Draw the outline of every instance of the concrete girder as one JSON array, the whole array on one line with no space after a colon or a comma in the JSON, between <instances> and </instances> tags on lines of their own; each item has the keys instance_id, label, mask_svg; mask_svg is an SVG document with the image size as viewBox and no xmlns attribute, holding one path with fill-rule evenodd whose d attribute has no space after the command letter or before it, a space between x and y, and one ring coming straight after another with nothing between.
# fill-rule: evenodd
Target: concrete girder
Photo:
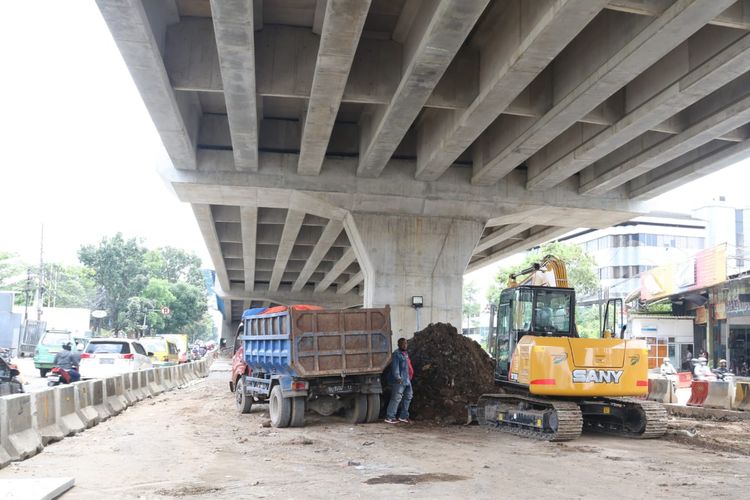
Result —
<instances>
[{"instance_id":1,"label":"concrete girder","mask_svg":"<svg viewBox=\"0 0 750 500\"><path fill-rule=\"evenodd\" d=\"M297 156L292 154L261 153L259 172L250 176L222 168L221 163L232 163L231 153L226 151L205 151L206 156L199 155L200 168L197 172L169 170L163 171L163 176L170 181L180 199L194 203L245 205L285 208L292 202L301 210L326 218L343 218L350 212L387 213L459 218L484 221L507 214L509 210L540 208L557 216L575 218L582 227L597 227L597 220L615 223L635 217L644 209L643 205L627 200L625 191L598 198L577 196L577 183L567 182L545 191L529 191L525 189L525 172L514 172L493 186L473 186L469 181L471 174L470 169L451 169L439 180L427 183L413 179L415 161L392 160L381 176L373 179L361 179L354 174L356 158L326 158L320 177L301 176L296 172Z\"/></svg>"},{"instance_id":2,"label":"concrete girder","mask_svg":"<svg viewBox=\"0 0 750 500\"><path fill-rule=\"evenodd\" d=\"M564 156L555 153L550 144L529 159L527 189L546 189L559 183L649 130L657 129L664 132L679 133L677 127L658 126L662 122L671 123L664 118L673 115L712 93L741 75L750 65L750 35L745 35L698 66L691 69L689 48L686 44L684 50L674 55L684 64L674 61L674 66L685 66L684 76L676 80L669 79L665 81L653 72L669 73L660 65L639 76L628 88L636 87L639 80L644 80L643 87L649 85L649 81L665 82L666 86L649 98L644 98L641 105L623 107L631 110L608 128L594 132L593 137L586 139L584 133L567 134ZM703 40L704 46L717 40ZM639 94L653 95L642 90ZM562 140L562 136L554 142Z\"/></svg>"},{"instance_id":3,"label":"concrete girder","mask_svg":"<svg viewBox=\"0 0 750 500\"><path fill-rule=\"evenodd\" d=\"M553 240L566 233L576 228L574 227L548 227L537 232L522 240L499 249L486 256L482 256L469 263L465 272L469 273L510 256L528 249L542 244L548 241Z\"/></svg>"},{"instance_id":4,"label":"concrete girder","mask_svg":"<svg viewBox=\"0 0 750 500\"><path fill-rule=\"evenodd\" d=\"M214 264L217 279L222 290L230 290L230 284L222 252L219 238L217 234L215 224L211 210L211 206L207 204L192 204L193 211L197 221L209 254Z\"/></svg>"},{"instance_id":5,"label":"concrete girder","mask_svg":"<svg viewBox=\"0 0 750 500\"><path fill-rule=\"evenodd\" d=\"M312 86L302 133L298 170L300 174L313 175L319 174L329 142L357 46L359 42L370 5L370 0L360 0L356 2L347 2L340 0L322 2L325 6L325 11Z\"/></svg>"},{"instance_id":6,"label":"concrete girder","mask_svg":"<svg viewBox=\"0 0 750 500\"><path fill-rule=\"evenodd\" d=\"M231 135L235 167L240 170L256 171L258 162L258 110L256 101L255 50L253 18L254 8L252 0L211 0L211 6L218 57L227 109Z\"/></svg>"},{"instance_id":7,"label":"concrete girder","mask_svg":"<svg viewBox=\"0 0 750 500\"><path fill-rule=\"evenodd\" d=\"M352 247L346 251L342 257L315 287L315 292L320 293L326 291L335 280L356 260L356 256Z\"/></svg>"},{"instance_id":8,"label":"concrete girder","mask_svg":"<svg viewBox=\"0 0 750 500\"><path fill-rule=\"evenodd\" d=\"M361 120L360 156L357 172L360 176L377 177L383 170L406 133L423 107L486 6L489 0L442 0L423 3L404 45L404 68L400 83L387 106L378 108L371 114L365 115Z\"/></svg>"},{"instance_id":9,"label":"concrete girder","mask_svg":"<svg viewBox=\"0 0 750 500\"><path fill-rule=\"evenodd\" d=\"M354 287L358 285L364 281L364 274L360 271L352 276L346 283L337 288L336 294L342 294L347 293L353 289Z\"/></svg>"},{"instance_id":10,"label":"concrete girder","mask_svg":"<svg viewBox=\"0 0 750 500\"><path fill-rule=\"evenodd\" d=\"M196 169L196 146L201 109L195 92L177 93L172 89L162 57L168 27L180 20L176 5L171 1L145 3L139 0L97 0L97 5L104 18L155 125L170 158L177 168Z\"/></svg>"},{"instance_id":11,"label":"concrete girder","mask_svg":"<svg viewBox=\"0 0 750 500\"><path fill-rule=\"evenodd\" d=\"M686 183L697 179L731 165L750 156L750 139L734 144L719 143L713 141L669 162L657 169L635 179L628 183L632 199L644 199L657 196Z\"/></svg>"},{"instance_id":12,"label":"concrete girder","mask_svg":"<svg viewBox=\"0 0 750 500\"><path fill-rule=\"evenodd\" d=\"M345 308L354 307L362 304L362 298L356 293L338 294L332 291L318 292L306 291L294 292L281 290L276 292L271 292L263 285L259 284L255 292L249 293L239 286L233 285L231 290L218 292L219 296L228 300L242 300L269 301L283 305L306 304L317 304L333 308Z\"/></svg>"},{"instance_id":13,"label":"concrete girder","mask_svg":"<svg viewBox=\"0 0 750 500\"><path fill-rule=\"evenodd\" d=\"M480 139L481 145L475 149L473 182L481 185L492 184L506 175L649 67L667 54L733 3L734 0L703 2L699 0L680 0L675 2L660 15L652 19L629 16L606 10L580 34L556 59L549 77L553 95L563 97L552 103L543 117L537 120L515 120L510 123L494 124Z\"/></svg>"},{"instance_id":14,"label":"concrete girder","mask_svg":"<svg viewBox=\"0 0 750 500\"><path fill-rule=\"evenodd\" d=\"M708 22L709 24L742 30L750 30L750 1L746 0L740 0ZM610 0L607 6L608 9L635 14L653 16L657 15L665 9L669 5L672 0Z\"/></svg>"},{"instance_id":15,"label":"concrete girder","mask_svg":"<svg viewBox=\"0 0 750 500\"><path fill-rule=\"evenodd\" d=\"M733 95L719 107L700 117L689 116L692 108L684 111L688 116L689 121L685 129L676 135L660 140L655 136L648 137L643 140L627 145L627 160L613 164L606 158L583 171L580 177L580 186L579 193L589 195L601 195L655 169L659 166L750 122L750 89L743 76L728 90L735 91L745 90L737 95ZM718 101L723 96L719 93L710 96L709 101ZM704 104L703 100L695 105Z\"/></svg>"},{"instance_id":16,"label":"concrete girder","mask_svg":"<svg viewBox=\"0 0 750 500\"><path fill-rule=\"evenodd\" d=\"M507 240L515 237L521 233L532 228L534 224L524 223L519 223L510 225L495 231L483 237L476 246L474 253L480 253Z\"/></svg>"},{"instance_id":17,"label":"concrete girder","mask_svg":"<svg viewBox=\"0 0 750 500\"><path fill-rule=\"evenodd\" d=\"M314 271L318 268L326 254L327 254L343 229L343 221L332 219L329 222L311 253L292 288L292 291L300 291L307 283Z\"/></svg>"},{"instance_id":18,"label":"concrete girder","mask_svg":"<svg viewBox=\"0 0 750 500\"><path fill-rule=\"evenodd\" d=\"M459 112L437 114L430 120L422 121L418 136L418 157L417 178L423 180L434 180L439 178L451 165L502 112L509 108L515 100L569 42L584 28L605 5L607 1L576 0L564 2L532 3L515 0L501 6L511 11L499 20L499 24L493 31L493 36L480 51L480 63L483 74L491 75L479 82L479 93L466 109ZM519 20L529 24L524 27Z\"/></svg>"},{"instance_id":19,"label":"concrete girder","mask_svg":"<svg viewBox=\"0 0 750 500\"><path fill-rule=\"evenodd\" d=\"M258 211L257 207L250 207L244 206L240 208L240 218L242 239L243 257L243 265L245 289L250 292L254 290L255 276L256 254L256 242L258 218Z\"/></svg>"},{"instance_id":20,"label":"concrete girder","mask_svg":"<svg viewBox=\"0 0 750 500\"><path fill-rule=\"evenodd\" d=\"M295 210L289 210L287 214L286 222L283 228L282 236L279 245L272 276L269 285L269 291L273 293L277 291L291 253L293 247L303 223L305 213Z\"/></svg>"},{"instance_id":21,"label":"concrete girder","mask_svg":"<svg viewBox=\"0 0 750 500\"><path fill-rule=\"evenodd\" d=\"M418 13L423 0L405 0L397 22L392 35L393 40L403 45L406 41L412 25Z\"/></svg>"}]
</instances>

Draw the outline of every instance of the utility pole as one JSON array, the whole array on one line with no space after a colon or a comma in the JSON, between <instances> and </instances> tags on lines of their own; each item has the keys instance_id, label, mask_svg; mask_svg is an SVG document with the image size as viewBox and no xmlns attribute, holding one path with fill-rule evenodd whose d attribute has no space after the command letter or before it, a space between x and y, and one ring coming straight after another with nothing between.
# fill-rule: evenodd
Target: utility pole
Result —
<instances>
[{"instance_id":1,"label":"utility pole","mask_svg":"<svg viewBox=\"0 0 750 500\"><path fill-rule=\"evenodd\" d=\"M38 283L36 292L37 314L37 320L41 322L42 312L43 314L42 306L43 308L42 299L42 292L44 273L44 269L43 252L44 228L42 223L41 229L40 250L39 272Z\"/></svg>"}]
</instances>

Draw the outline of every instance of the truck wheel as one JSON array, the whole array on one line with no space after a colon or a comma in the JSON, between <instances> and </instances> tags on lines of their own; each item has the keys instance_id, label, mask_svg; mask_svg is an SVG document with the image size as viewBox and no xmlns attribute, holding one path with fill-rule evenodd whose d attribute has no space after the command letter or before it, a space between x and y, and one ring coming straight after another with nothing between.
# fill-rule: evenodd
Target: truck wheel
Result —
<instances>
[{"instance_id":1,"label":"truck wheel","mask_svg":"<svg viewBox=\"0 0 750 500\"><path fill-rule=\"evenodd\" d=\"M305 402L306 397L295 397L291 399L291 414L290 427L303 427L304 425Z\"/></svg>"},{"instance_id":2,"label":"truck wheel","mask_svg":"<svg viewBox=\"0 0 750 500\"><path fill-rule=\"evenodd\" d=\"M291 398L283 398L281 387L277 385L272 389L269 404L269 408L272 426L278 428L285 428L289 426L291 418L291 411L292 409Z\"/></svg>"},{"instance_id":3,"label":"truck wheel","mask_svg":"<svg viewBox=\"0 0 750 500\"><path fill-rule=\"evenodd\" d=\"M47 377L46 376L49 371L49 369L41 368L39 369L40 375L41 378Z\"/></svg>"},{"instance_id":4,"label":"truck wheel","mask_svg":"<svg viewBox=\"0 0 750 500\"><path fill-rule=\"evenodd\" d=\"M355 394L352 401L352 406L346 409L346 417L349 422L353 424L357 424L364 423L367 418L367 395L361 394Z\"/></svg>"},{"instance_id":5,"label":"truck wheel","mask_svg":"<svg viewBox=\"0 0 750 500\"><path fill-rule=\"evenodd\" d=\"M244 386L244 382L241 376L236 383L235 392L235 399L237 407L241 414L245 414L250 413L252 406L253 401L251 397L246 394Z\"/></svg>"},{"instance_id":6,"label":"truck wheel","mask_svg":"<svg viewBox=\"0 0 750 500\"><path fill-rule=\"evenodd\" d=\"M366 422L371 423L376 421L379 419L380 411L380 394L367 394L367 413Z\"/></svg>"}]
</instances>

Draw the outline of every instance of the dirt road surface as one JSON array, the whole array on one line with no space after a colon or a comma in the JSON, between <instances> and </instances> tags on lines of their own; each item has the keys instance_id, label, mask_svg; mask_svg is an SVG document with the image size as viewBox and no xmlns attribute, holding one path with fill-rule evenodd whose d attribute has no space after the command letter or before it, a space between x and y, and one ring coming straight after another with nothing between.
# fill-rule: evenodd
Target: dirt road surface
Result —
<instances>
[{"instance_id":1,"label":"dirt road surface","mask_svg":"<svg viewBox=\"0 0 750 500\"><path fill-rule=\"evenodd\" d=\"M64 499L123 498L594 498L709 498L717 496L742 496L750 482L748 424L703 423L685 419L673 422L675 438L644 441L585 434L577 441L559 444L533 441L473 427L374 424L351 426L341 418L308 416L307 426L299 429L277 429L262 427L269 416L265 407L257 405L249 415L240 415L235 409L224 372L213 372L210 377L190 386L134 405L122 414L78 435L47 447L40 456L0 469L0 478L64 476L75 476L76 485ZM732 444L734 435L744 433L745 446L707 449L703 446L713 431Z\"/></svg>"}]
</instances>

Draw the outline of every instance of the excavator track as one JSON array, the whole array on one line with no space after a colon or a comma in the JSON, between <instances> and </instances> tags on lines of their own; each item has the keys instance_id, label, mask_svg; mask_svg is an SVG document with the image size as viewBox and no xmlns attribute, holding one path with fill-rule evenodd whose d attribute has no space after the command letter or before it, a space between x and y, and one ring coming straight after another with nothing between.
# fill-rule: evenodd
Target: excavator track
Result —
<instances>
[{"instance_id":1,"label":"excavator track","mask_svg":"<svg viewBox=\"0 0 750 500\"><path fill-rule=\"evenodd\" d=\"M580 409L576 403L572 402L553 400L518 394L486 394L480 397L475 409L476 419L479 424L492 430L548 441L565 441L577 439L581 434L583 423L582 415Z\"/></svg>"},{"instance_id":2,"label":"excavator track","mask_svg":"<svg viewBox=\"0 0 750 500\"><path fill-rule=\"evenodd\" d=\"M649 439L662 437L666 433L667 427L667 412L663 405L658 402L625 397L619 398L602 398L602 402L616 410L611 418L602 418L584 413L584 429L590 431L640 439ZM616 412L619 418L613 417Z\"/></svg>"}]
</instances>

